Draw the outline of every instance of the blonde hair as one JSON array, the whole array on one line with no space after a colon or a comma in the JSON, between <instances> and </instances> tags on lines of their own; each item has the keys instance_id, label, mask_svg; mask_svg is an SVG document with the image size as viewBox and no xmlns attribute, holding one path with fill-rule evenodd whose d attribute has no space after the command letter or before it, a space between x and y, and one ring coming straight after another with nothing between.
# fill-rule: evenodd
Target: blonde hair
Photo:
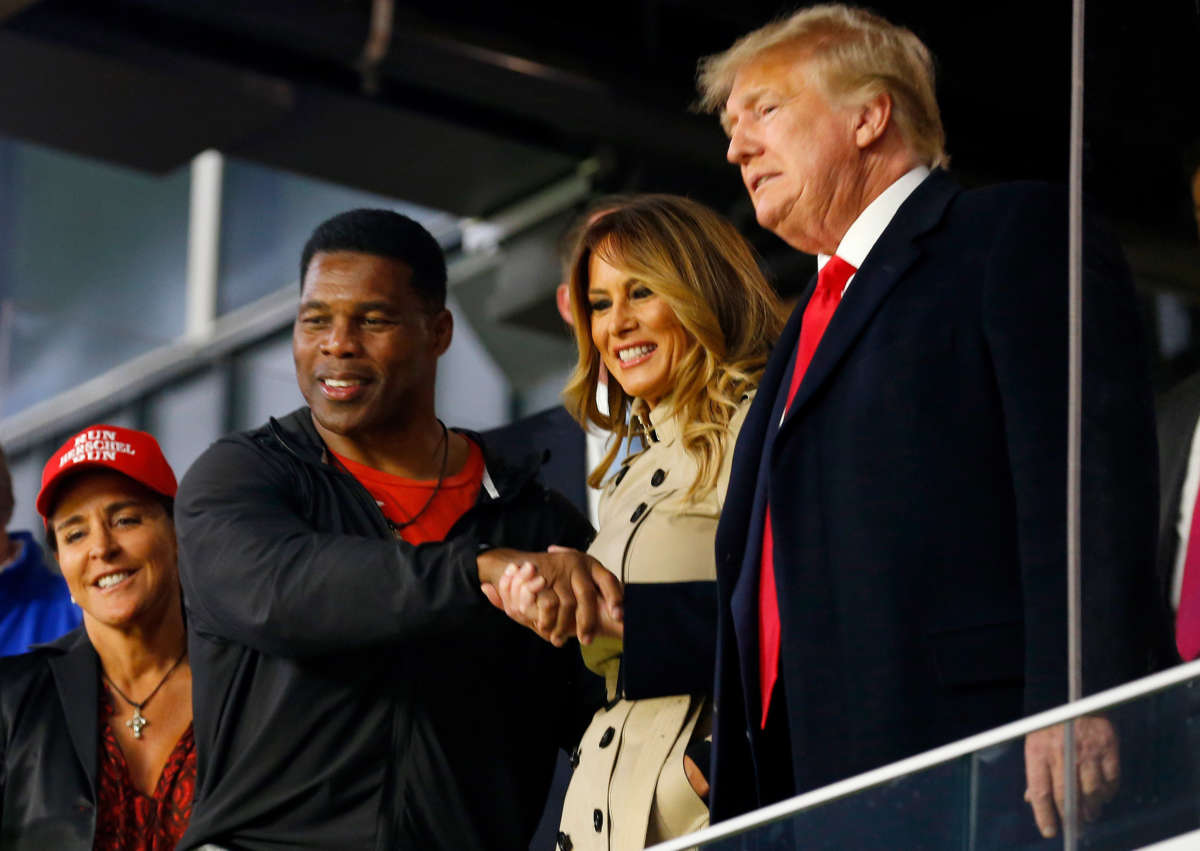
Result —
<instances>
[{"instance_id":1,"label":"blonde hair","mask_svg":"<svg viewBox=\"0 0 1200 851\"><path fill-rule=\"evenodd\" d=\"M803 9L741 37L726 51L701 59L698 66L699 107L706 112L721 111L730 94L737 71L767 52L787 46L803 52L815 79L831 102L861 104L884 92L892 98L892 116L900 133L914 154L930 167L947 166L950 160L945 151L945 135L936 99L934 63L930 51L914 33L866 10L839 4L823 4Z\"/></svg>"},{"instance_id":2,"label":"blonde hair","mask_svg":"<svg viewBox=\"0 0 1200 851\"><path fill-rule=\"evenodd\" d=\"M685 451L696 461L698 472L685 497L699 502L715 488L728 441L728 425L744 394L757 387L771 345L783 326L783 311L780 301L760 271L752 248L729 222L702 205L685 198L668 195L644 195L628 201L590 223L579 238L569 275L579 359L563 394L566 407L581 424L592 423L615 434L616 439L587 482L599 488L617 455L620 443L632 437L627 414L631 400L614 378L607 382L608 412L600 412L596 397L602 360L591 338L591 310L588 298L590 259L594 255L644 284L671 308L692 344L675 366L667 401L673 407Z\"/></svg>"}]
</instances>

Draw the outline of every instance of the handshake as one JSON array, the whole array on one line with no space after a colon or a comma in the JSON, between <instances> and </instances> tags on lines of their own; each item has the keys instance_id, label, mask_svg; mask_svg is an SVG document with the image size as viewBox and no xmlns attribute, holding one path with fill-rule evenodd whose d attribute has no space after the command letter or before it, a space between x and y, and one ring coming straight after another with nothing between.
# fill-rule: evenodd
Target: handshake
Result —
<instances>
[{"instance_id":1,"label":"handshake","mask_svg":"<svg viewBox=\"0 0 1200 851\"><path fill-rule=\"evenodd\" d=\"M526 552L502 548L485 551L476 558L482 591L494 606L556 646L561 646L574 634L582 644L589 644L598 635L623 638L623 589L620 581L598 561L585 553L570 548L551 546L548 552Z\"/></svg>"}]
</instances>

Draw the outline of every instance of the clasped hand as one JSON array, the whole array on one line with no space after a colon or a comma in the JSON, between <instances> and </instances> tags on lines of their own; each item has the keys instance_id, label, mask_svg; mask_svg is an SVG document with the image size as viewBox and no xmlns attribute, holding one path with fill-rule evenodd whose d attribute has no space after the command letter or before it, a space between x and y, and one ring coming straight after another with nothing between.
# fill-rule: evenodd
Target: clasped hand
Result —
<instances>
[{"instance_id":1,"label":"clasped hand","mask_svg":"<svg viewBox=\"0 0 1200 851\"><path fill-rule=\"evenodd\" d=\"M623 636L622 587L620 581L593 557L574 549L552 546L547 553L539 553L497 549L481 554L478 558L482 590L492 604L517 622L528 627L556 646L562 646L574 633L583 644L588 644L598 635Z\"/></svg>"}]
</instances>

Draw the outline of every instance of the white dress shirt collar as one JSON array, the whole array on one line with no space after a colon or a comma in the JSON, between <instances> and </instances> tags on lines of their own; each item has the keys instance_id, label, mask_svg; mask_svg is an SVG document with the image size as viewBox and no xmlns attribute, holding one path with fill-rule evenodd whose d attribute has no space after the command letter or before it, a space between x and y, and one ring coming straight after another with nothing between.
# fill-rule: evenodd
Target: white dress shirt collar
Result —
<instances>
[{"instance_id":1,"label":"white dress shirt collar","mask_svg":"<svg viewBox=\"0 0 1200 851\"><path fill-rule=\"evenodd\" d=\"M930 173L930 169L923 165L914 168L896 180L870 203L859 215L844 235L835 253L856 269L860 268L877 241L894 217L899 208L918 186ZM818 269L822 268L829 259L830 255L818 254Z\"/></svg>"}]
</instances>

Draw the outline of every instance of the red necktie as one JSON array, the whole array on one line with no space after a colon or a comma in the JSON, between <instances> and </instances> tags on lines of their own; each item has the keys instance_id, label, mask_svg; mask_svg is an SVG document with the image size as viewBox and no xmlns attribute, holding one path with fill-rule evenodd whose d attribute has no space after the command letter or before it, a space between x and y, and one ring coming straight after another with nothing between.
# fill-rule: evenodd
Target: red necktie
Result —
<instances>
[{"instance_id":1,"label":"red necktie","mask_svg":"<svg viewBox=\"0 0 1200 851\"><path fill-rule=\"evenodd\" d=\"M837 255L830 257L819 273L817 285L804 312L795 361L784 411L790 407L822 336L832 318L848 280L857 270ZM762 716L761 727L765 729L773 690L778 675L781 630L774 567L774 548L770 509L768 504L765 518L761 551L759 591L759 655Z\"/></svg>"},{"instance_id":2,"label":"red necktie","mask_svg":"<svg viewBox=\"0 0 1200 851\"><path fill-rule=\"evenodd\" d=\"M1198 494L1197 504L1194 509L1183 567L1183 579L1176 623L1176 643L1183 661L1190 661L1200 654L1200 494Z\"/></svg>"}]
</instances>

